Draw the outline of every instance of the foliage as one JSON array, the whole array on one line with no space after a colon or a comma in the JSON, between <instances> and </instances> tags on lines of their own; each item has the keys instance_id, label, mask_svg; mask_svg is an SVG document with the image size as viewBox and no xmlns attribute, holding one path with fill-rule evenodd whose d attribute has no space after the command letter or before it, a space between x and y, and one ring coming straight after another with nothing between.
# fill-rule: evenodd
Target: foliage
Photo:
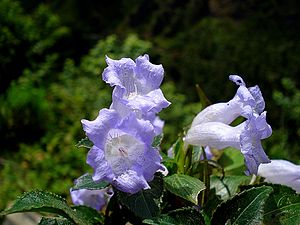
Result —
<instances>
[{"instance_id":1,"label":"foliage","mask_svg":"<svg viewBox=\"0 0 300 225\"><path fill-rule=\"evenodd\" d=\"M87 150L92 146L83 135L80 123L81 118L94 119L100 107L107 107L110 101L110 91L107 85L100 81L101 73L106 65L104 55L114 58L129 57L133 58L145 53L150 53L154 62L164 64L166 80L161 88L172 105L159 115L165 122L163 139L156 139L155 147L160 147L163 160L169 171L169 176L153 184L160 194L144 191L134 196L128 196L121 193L116 194L108 206L108 211L118 217L112 221L106 218L107 225L129 220L134 223L167 224L197 223L201 224L234 222L247 221L246 224L264 223L269 224L299 224L299 207L299 196L287 187L269 185L242 191L241 185L252 183L243 173L245 167L242 155L238 151L229 148L217 153L212 161L200 158L202 148L184 146L182 138L193 118L210 101L201 94L206 93L212 101L229 99L233 92L233 85L225 82L228 74L241 73L250 84L256 84L258 78L262 90L271 90L264 93L273 136L262 144L271 158L287 158L299 163L299 117L299 54L299 2L290 0L283 4L277 1L230 1L224 2L216 0L158 1L110 1L95 3L71 0L46 2L7 0L0 0L0 178L0 209L4 209L10 201L22 192L36 188L49 190L69 200L68 193L74 179L86 171L90 172L85 163ZM59 217L48 217L47 213L39 224L68 224L79 223L87 212L84 208L75 210L63 200L50 212L58 212ZM237 207L255 194L261 197L253 201L257 204L239 218L230 212L223 217L213 213ZM99 188L107 184L94 184L88 174L73 188ZM174 158L167 157L167 152L173 146ZM67 213L60 210L59 204L66 204ZM150 209L146 214L142 208L149 204ZM191 179L196 179L200 185L196 188ZM174 182L182 186L174 191ZM258 217L249 219L249 215L257 213ZM182 183L178 181L178 176L186 178ZM37 206L34 211L43 212L41 208ZM190 188L191 192L177 191ZM31 197L38 192L27 192ZM49 194L42 191L40 197ZM286 199L286 205L279 199ZM74 145L82 139L77 147ZM202 208L196 207L197 202Z\"/></svg>"}]
</instances>

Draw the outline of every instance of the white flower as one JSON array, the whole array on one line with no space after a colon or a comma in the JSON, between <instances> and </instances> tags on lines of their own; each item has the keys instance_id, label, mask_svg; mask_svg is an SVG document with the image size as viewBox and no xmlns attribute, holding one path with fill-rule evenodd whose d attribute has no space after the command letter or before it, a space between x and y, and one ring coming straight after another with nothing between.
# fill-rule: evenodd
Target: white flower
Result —
<instances>
[{"instance_id":1,"label":"white flower","mask_svg":"<svg viewBox=\"0 0 300 225\"><path fill-rule=\"evenodd\" d=\"M300 165L296 165L288 161L284 160L271 160L271 163L267 164L261 164L258 169L258 175L265 178L265 181L268 182L276 184L280 184L288 186L295 190L298 193L300 193Z\"/></svg>"}]
</instances>

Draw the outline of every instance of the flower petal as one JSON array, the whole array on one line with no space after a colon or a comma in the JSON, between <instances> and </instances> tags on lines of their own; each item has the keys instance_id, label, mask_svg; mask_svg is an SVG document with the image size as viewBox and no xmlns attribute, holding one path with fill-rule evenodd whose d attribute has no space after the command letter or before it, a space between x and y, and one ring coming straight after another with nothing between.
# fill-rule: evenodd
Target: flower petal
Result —
<instances>
[{"instance_id":1,"label":"flower petal","mask_svg":"<svg viewBox=\"0 0 300 225\"><path fill-rule=\"evenodd\" d=\"M258 114L262 113L265 107L265 102L263 98L262 94L259 87L256 84L256 86L248 88L248 89L255 100L256 103L255 110Z\"/></svg>"},{"instance_id":2,"label":"flower petal","mask_svg":"<svg viewBox=\"0 0 300 225\"><path fill-rule=\"evenodd\" d=\"M229 124L233 121L240 115L242 110L241 105L239 102L234 99L226 103L217 103L209 106L204 109L198 113L198 114L194 119L191 126L195 126L203 123L212 122L221 122L225 124Z\"/></svg>"},{"instance_id":3,"label":"flower petal","mask_svg":"<svg viewBox=\"0 0 300 225\"><path fill-rule=\"evenodd\" d=\"M70 190L71 198L74 205L84 205L88 206L97 210L101 210L108 202L113 194L113 190L110 188L104 188L106 189L94 190L81 189L79 190Z\"/></svg>"},{"instance_id":4,"label":"flower petal","mask_svg":"<svg viewBox=\"0 0 300 225\"><path fill-rule=\"evenodd\" d=\"M187 133L185 140L188 144L199 146L209 146L218 149L222 149L231 146L237 148L239 148L239 135L241 131L240 127L232 127L223 123L217 122L207 122L209 123L205 123L195 126L191 127Z\"/></svg>"},{"instance_id":5,"label":"flower petal","mask_svg":"<svg viewBox=\"0 0 300 225\"><path fill-rule=\"evenodd\" d=\"M134 81L134 77L135 63L132 59L128 58L123 58L119 60L115 60L111 59L107 56L106 57L106 61L108 65L108 66L104 71L102 75L103 80L111 86L118 86L122 88L122 89L126 89L128 93L135 91Z\"/></svg>"},{"instance_id":6,"label":"flower petal","mask_svg":"<svg viewBox=\"0 0 300 225\"><path fill-rule=\"evenodd\" d=\"M149 189L150 187L147 182L142 175L138 175L136 171L130 170L129 170L125 173L124 173L113 180L112 184L120 190L124 192L130 193L132 194L136 193L142 189Z\"/></svg>"},{"instance_id":7,"label":"flower petal","mask_svg":"<svg viewBox=\"0 0 300 225\"><path fill-rule=\"evenodd\" d=\"M159 89L160 86L163 79L164 71L162 65L157 65L150 63L149 58L147 54L143 56L139 56L136 60L136 71L135 69L136 77L140 83L140 88L138 91L143 94L146 94L153 90L158 89Z\"/></svg>"},{"instance_id":8,"label":"flower petal","mask_svg":"<svg viewBox=\"0 0 300 225\"><path fill-rule=\"evenodd\" d=\"M100 148L104 148L105 135L102 135L106 133L107 133L109 129L113 126L118 123L119 119L119 115L118 114L115 110L109 109L104 109L100 110L98 115L96 119L92 121L85 120L85 119L81 120L82 125L85 132L88 137L94 144Z\"/></svg>"},{"instance_id":9,"label":"flower petal","mask_svg":"<svg viewBox=\"0 0 300 225\"><path fill-rule=\"evenodd\" d=\"M93 180L97 182L103 180L105 180L109 182L114 178L114 174L113 173L111 167L108 163L104 156L104 151L98 148L94 145L90 150L88 153L87 158L87 164L89 164L94 170L93 177L92 175Z\"/></svg>"},{"instance_id":10,"label":"flower petal","mask_svg":"<svg viewBox=\"0 0 300 225\"><path fill-rule=\"evenodd\" d=\"M280 184L288 186L296 190L296 192L300 193L300 166L292 163L286 160L271 160L271 163L265 164L261 164L258 169L258 175L264 177L266 182L268 182L276 184Z\"/></svg>"},{"instance_id":11,"label":"flower petal","mask_svg":"<svg viewBox=\"0 0 300 225\"><path fill-rule=\"evenodd\" d=\"M236 75L230 75L229 78L229 80L233 81L236 85L241 86L246 86L244 81L240 76Z\"/></svg>"}]
</instances>

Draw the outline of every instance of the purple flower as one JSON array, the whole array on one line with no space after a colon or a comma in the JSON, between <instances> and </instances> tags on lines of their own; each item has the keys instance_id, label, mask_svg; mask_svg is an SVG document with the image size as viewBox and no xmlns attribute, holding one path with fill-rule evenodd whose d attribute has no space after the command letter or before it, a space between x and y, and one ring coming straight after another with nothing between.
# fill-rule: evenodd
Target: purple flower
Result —
<instances>
[{"instance_id":1,"label":"purple flower","mask_svg":"<svg viewBox=\"0 0 300 225\"><path fill-rule=\"evenodd\" d=\"M104 81L108 83L113 87L115 87L113 91L113 101L110 108L115 109L119 112L122 117L124 117L133 111L137 116L140 119L148 120L153 122L153 117L164 108L168 107L170 104L165 98L160 88L164 72L162 65L155 65L150 63L148 54L143 56L139 56L135 61L129 58L123 58L119 60L113 60L108 57L106 59L108 66L104 71L102 76Z\"/></svg>"},{"instance_id":2,"label":"purple flower","mask_svg":"<svg viewBox=\"0 0 300 225\"><path fill-rule=\"evenodd\" d=\"M257 174L257 170L260 163L266 163L270 162L261 145L261 139L264 139L270 136L272 132L270 125L267 124L266 119L266 111L260 115L255 113L247 120L237 126L233 127L224 123L218 122L209 122L190 127L184 140L189 144L206 147L207 146L218 149L222 149L228 147L233 147L241 150L241 151L244 156L247 169L246 174Z\"/></svg>"},{"instance_id":3,"label":"purple flower","mask_svg":"<svg viewBox=\"0 0 300 225\"><path fill-rule=\"evenodd\" d=\"M88 206L97 210L101 210L108 202L112 196L114 191L110 188L104 188L106 189L94 190L81 189L79 190L70 190L71 198L74 205L84 205Z\"/></svg>"},{"instance_id":4,"label":"purple flower","mask_svg":"<svg viewBox=\"0 0 300 225\"><path fill-rule=\"evenodd\" d=\"M226 103L219 103L209 106L200 112L194 119L190 129L187 133L185 140L189 144L206 147L206 146L218 149L222 149L228 147L233 147L241 150L241 151L244 156L247 169L246 174L257 174L257 170L260 163L268 163L270 162L261 145L261 139L265 139L271 135L272 131L271 127L266 123L266 112L263 112L265 104L262 94L258 86L247 88L242 78L236 75L230 75L229 79L237 84L239 87L233 99ZM242 116L248 120L235 127L228 125L239 116Z\"/></svg>"},{"instance_id":5,"label":"purple flower","mask_svg":"<svg viewBox=\"0 0 300 225\"><path fill-rule=\"evenodd\" d=\"M239 85L237 92L233 98L233 99L225 103L217 103L209 106L202 110L194 119L191 126L193 127L202 123L211 122L220 122L225 124L229 124L237 118L237 117L242 116L246 118L250 117L253 112L260 114L264 111L265 103L260 90L258 86L247 88L242 78L236 75L230 75L229 79Z\"/></svg>"},{"instance_id":6,"label":"purple flower","mask_svg":"<svg viewBox=\"0 0 300 225\"><path fill-rule=\"evenodd\" d=\"M296 165L288 161L284 160L271 160L271 163L267 164L261 164L258 169L258 175L264 177L266 182L268 182L276 184L280 184L288 186L292 188L298 193L300 193L300 165Z\"/></svg>"},{"instance_id":7,"label":"purple flower","mask_svg":"<svg viewBox=\"0 0 300 225\"><path fill-rule=\"evenodd\" d=\"M83 128L87 136L94 144L87 156L87 163L94 169L93 180L97 182L104 180L109 182L119 190L130 193L135 193L143 189L149 188L148 181L152 180L155 172L159 169L164 169L160 163L161 157L156 149L151 146L155 134L155 130L153 126L149 121L136 119L136 113L131 113L123 119L115 109L101 109L98 116L94 121L82 120Z\"/></svg>"}]
</instances>

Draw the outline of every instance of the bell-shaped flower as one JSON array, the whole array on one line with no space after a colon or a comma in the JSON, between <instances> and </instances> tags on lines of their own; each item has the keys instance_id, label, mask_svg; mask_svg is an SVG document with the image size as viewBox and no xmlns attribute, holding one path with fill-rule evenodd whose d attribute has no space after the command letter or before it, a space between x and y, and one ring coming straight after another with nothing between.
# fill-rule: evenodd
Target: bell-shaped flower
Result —
<instances>
[{"instance_id":1,"label":"bell-shaped flower","mask_svg":"<svg viewBox=\"0 0 300 225\"><path fill-rule=\"evenodd\" d=\"M119 190L130 193L135 193L143 189L149 188L148 181L152 180L156 171L164 168L161 164L161 157L157 149L151 146L155 133L154 126L148 121L142 120L138 120L135 114L131 113L124 118L120 116L118 112L113 109L101 109L97 118L94 121L82 120L83 128L87 136L95 144L90 150L87 157L87 163L94 169L94 173L92 177L95 182L104 180L109 182Z\"/></svg>"},{"instance_id":2,"label":"bell-shaped flower","mask_svg":"<svg viewBox=\"0 0 300 225\"><path fill-rule=\"evenodd\" d=\"M108 57L106 59L108 66L104 71L102 76L104 81L108 83L113 87L115 87L113 91L113 100L111 108L117 110L123 118L130 113L135 112L138 118L151 121L148 117L152 117L163 109L169 106L171 104L165 98L160 88L161 83L163 79L164 71L162 65L155 65L150 63L148 54L143 56L139 56L135 61L129 58L123 58L119 60L113 60Z\"/></svg>"},{"instance_id":3,"label":"bell-shaped flower","mask_svg":"<svg viewBox=\"0 0 300 225\"><path fill-rule=\"evenodd\" d=\"M268 182L276 184L280 184L288 186L295 190L298 193L300 193L300 165L296 165L288 161L284 160L271 160L271 163L267 164L261 164L258 169L258 175L265 178L265 181Z\"/></svg>"},{"instance_id":4,"label":"bell-shaped flower","mask_svg":"<svg viewBox=\"0 0 300 225\"><path fill-rule=\"evenodd\" d=\"M202 123L211 122L220 122L225 124L229 124L234 121L237 117L242 116L246 118L250 117L253 112L260 114L264 111L265 103L260 90L258 86L247 88L242 78L236 75L230 75L229 79L238 85L239 87L233 99L225 103L217 103L209 106L202 110L194 119L191 126L193 127Z\"/></svg>"},{"instance_id":5,"label":"bell-shaped flower","mask_svg":"<svg viewBox=\"0 0 300 225\"><path fill-rule=\"evenodd\" d=\"M88 206L95 209L99 211L100 210L108 203L113 194L113 192L112 188L103 188L105 189L95 190L82 189L76 190L70 190L71 198L74 205L83 205Z\"/></svg>"},{"instance_id":6,"label":"bell-shaped flower","mask_svg":"<svg viewBox=\"0 0 300 225\"><path fill-rule=\"evenodd\" d=\"M254 114L247 120L237 126L233 127L224 123L220 122L210 122L204 123L194 126L189 129L185 138L185 142L189 144L203 147L207 146L218 149L222 149L228 147L232 147L240 150L244 156L247 169L246 174L257 174L257 169L260 163L268 163L269 160L262 147L260 140L266 138L270 136L272 132L271 127L267 124L266 119L266 114L265 112L260 115Z\"/></svg>"}]
</instances>

